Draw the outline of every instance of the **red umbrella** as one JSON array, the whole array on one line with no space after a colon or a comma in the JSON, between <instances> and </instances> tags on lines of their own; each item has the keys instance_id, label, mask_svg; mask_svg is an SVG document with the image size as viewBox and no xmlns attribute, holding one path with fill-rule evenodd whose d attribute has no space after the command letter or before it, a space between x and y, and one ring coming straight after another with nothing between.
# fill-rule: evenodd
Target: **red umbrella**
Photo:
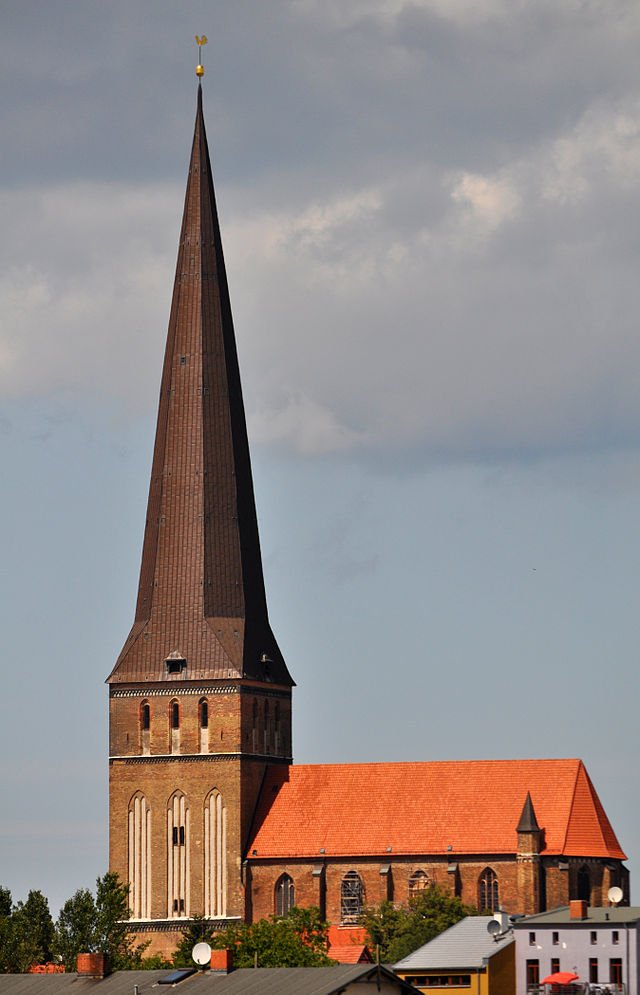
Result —
<instances>
[{"instance_id":1,"label":"red umbrella","mask_svg":"<svg viewBox=\"0 0 640 995\"><path fill-rule=\"evenodd\" d=\"M541 984L552 984L565 985L573 982L579 980L579 976L572 972L556 972L549 975L542 980Z\"/></svg>"}]
</instances>

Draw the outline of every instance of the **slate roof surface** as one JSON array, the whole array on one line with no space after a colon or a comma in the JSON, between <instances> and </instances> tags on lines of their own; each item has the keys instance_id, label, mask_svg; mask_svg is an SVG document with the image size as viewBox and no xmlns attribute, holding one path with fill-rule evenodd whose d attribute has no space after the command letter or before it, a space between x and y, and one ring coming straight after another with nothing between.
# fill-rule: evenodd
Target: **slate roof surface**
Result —
<instances>
[{"instance_id":1,"label":"slate roof surface","mask_svg":"<svg viewBox=\"0 0 640 995\"><path fill-rule=\"evenodd\" d=\"M80 978L75 974L41 975L0 975L0 995L91 995L130 995L137 984L141 995L156 995L176 991L183 995L277 995L337 995L347 984L361 982L369 976L375 979L377 968L369 964L320 968L242 969L225 976L208 973L196 974L175 986L158 986L159 979L167 975L168 971L119 971L101 980ZM418 993L416 989L404 982L383 966L380 971L387 982L395 983L399 992Z\"/></svg>"},{"instance_id":2,"label":"slate roof surface","mask_svg":"<svg viewBox=\"0 0 640 995\"><path fill-rule=\"evenodd\" d=\"M490 915L465 918L413 952L393 966L398 971L445 970L456 970L481 968L484 961L514 942L513 934L509 933L504 938L497 941L487 932L487 924L493 919Z\"/></svg>"},{"instance_id":3,"label":"slate roof surface","mask_svg":"<svg viewBox=\"0 0 640 995\"><path fill-rule=\"evenodd\" d=\"M454 860L457 853L497 854L514 852L517 845L517 828L528 791L544 838L543 854L626 859L581 760L575 759L544 760L454 761L328 765L293 765L286 768L268 768L247 853L250 860L371 855L389 859L393 855L445 854Z\"/></svg>"},{"instance_id":4,"label":"slate roof surface","mask_svg":"<svg viewBox=\"0 0 640 995\"><path fill-rule=\"evenodd\" d=\"M609 925L619 923L632 923L640 921L640 907L625 906L609 907L588 907L586 919L571 919L568 905L545 912L525 917L514 922L514 928L530 928L530 925L567 925L588 927L589 923L596 925Z\"/></svg>"},{"instance_id":5,"label":"slate roof surface","mask_svg":"<svg viewBox=\"0 0 640 995\"><path fill-rule=\"evenodd\" d=\"M179 679L204 680L246 676L291 686L291 679L268 622L259 539L245 418L233 323L202 106L202 92L198 89L198 101L162 378L135 621L108 683L167 680L165 660L172 653L187 660L187 670ZM268 674L260 661L264 653L270 660Z\"/></svg>"}]
</instances>

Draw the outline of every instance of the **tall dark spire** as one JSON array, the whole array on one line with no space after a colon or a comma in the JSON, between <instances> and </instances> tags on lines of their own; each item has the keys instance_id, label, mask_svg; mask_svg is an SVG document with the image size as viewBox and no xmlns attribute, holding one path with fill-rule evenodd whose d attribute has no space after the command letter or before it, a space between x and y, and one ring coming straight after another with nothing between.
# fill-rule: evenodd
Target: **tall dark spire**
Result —
<instances>
[{"instance_id":1,"label":"tall dark spire","mask_svg":"<svg viewBox=\"0 0 640 995\"><path fill-rule=\"evenodd\" d=\"M108 682L166 680L168 657L187 661L183 679L246 677L289 685L293 684L269 625L266 602L245 418L231 309L202 108L202 92L199 84L196 117L163 371L135 623Z\"/></svg>"}]
</instances>

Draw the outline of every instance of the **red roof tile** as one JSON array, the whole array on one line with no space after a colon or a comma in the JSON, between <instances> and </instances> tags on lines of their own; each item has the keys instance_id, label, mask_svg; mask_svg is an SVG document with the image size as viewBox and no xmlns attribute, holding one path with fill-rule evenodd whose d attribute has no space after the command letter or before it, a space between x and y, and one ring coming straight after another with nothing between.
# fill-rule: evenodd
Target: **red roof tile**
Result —
<instances>
[{"instance_id":1,"label":"red roof tile","mask_svg":"<svg viewBox=\"0 0 640 995\"><path fill-rule=\"evenodd\" d=\"M482 854L513 853L517 847L516 829L528 791L540 826L544 830L545 854L626 859L581 760L575 759L552 760L465 761L294 766L268 769L247 854L258 859L330 856L403 855L475 853Z\"/></svg>"},{"instance_id":2,"label":"red roof tile","mask_svg":"<svg viewBox=\"0 0 640 995\"><path fill-rule=\"evenodd\" d=\"M343 946L330 946L327 953L330 959L337 961L340 964L347 964L370 963L372 959L367 947L361 944L355 945Z\"/></svg>"}]
</instances>

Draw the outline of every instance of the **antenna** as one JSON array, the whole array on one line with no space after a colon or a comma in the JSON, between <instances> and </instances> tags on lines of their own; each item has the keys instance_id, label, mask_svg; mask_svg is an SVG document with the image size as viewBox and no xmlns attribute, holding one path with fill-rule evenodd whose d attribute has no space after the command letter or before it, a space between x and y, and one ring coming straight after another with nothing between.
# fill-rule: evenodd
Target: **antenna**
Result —
<instances>
[{"instance_id":1,"label":"antenna","mask_svg":"<svg viewBox=\"0 0 640 995\"><path fill-rule=\"evenodd\" d=\"M210 945L206 942L202 941L195 945L192 950L192 959L198 966L203 967L210 963L212 951Z\"/></svg>"},{"instance_id":2,"label":"antenna","mask_svg":"<svg viewBox=\"0 0 640 995\"><path fill-rule=\"evenodd\" d=\"M622 901L623 897L623 892L621 888L617 886L613 886L609 888L607 895L609 901L612 905L616 906Z\"/></svg>"}]
</instances>

